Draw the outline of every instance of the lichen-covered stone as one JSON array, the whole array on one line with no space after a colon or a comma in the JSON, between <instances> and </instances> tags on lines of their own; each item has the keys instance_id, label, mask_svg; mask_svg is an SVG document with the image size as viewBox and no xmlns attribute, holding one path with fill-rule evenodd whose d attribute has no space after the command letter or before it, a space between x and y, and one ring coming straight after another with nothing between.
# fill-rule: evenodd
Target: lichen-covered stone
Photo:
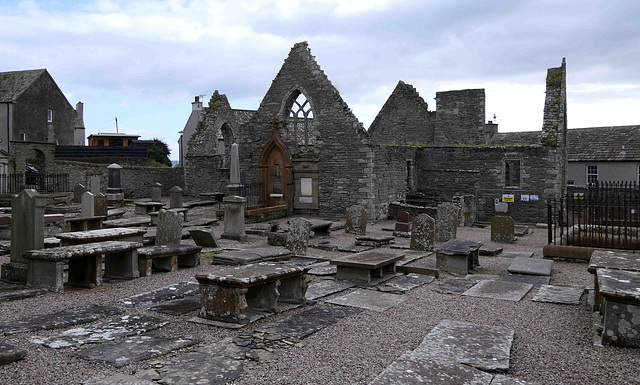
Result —
<instances>
[{"instance_id":1,"label":"lichen-covered stone","mask_svg":"<svg viewBox=\"0 0 640 385\"><path fill-rule=\"evenodd\" d=\"M427 251L432 251L434 246L435 236L435 220L427 214L420 214L413 219L413 229L411 235L411 240L410 247L412 250Z\"/></svg>"},{"instance_id":2,"label":"lichen-covered stone","mask_svg":"<svg viewBox=\"0 0 640 385\"><path fill-rule=\"evenodd\" d=\"M365 235L366 231L367 223L367 213L364 207L360 205L355 205L348 208L346 213L346 217L345 232L350 233L361 235Z\"/></svg>"}]
</instances>

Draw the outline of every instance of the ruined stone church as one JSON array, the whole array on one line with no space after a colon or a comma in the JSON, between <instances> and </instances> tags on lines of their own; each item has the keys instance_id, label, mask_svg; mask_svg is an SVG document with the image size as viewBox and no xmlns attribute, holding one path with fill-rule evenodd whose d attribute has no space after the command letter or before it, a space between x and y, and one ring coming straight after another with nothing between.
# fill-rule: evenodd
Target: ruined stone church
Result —
<instances>
[{"instance_id":1,"label":"ruined stone church","mask_svg":"<svg viewBox=\"0 0 640 385\"><path fill-rule=\"evenodd\" d=\"M215 90L194 133L189 139L184 168L186 193L223 191L229 182L230 146L238 142L243 183L247 186L259 186L255 193L261 210L283 210L289 213L341 218L349 206L359 204L365 207L370 219L386 218L393 202L411 202L411 197L422 197L428 202L453 201L460 205L465 216L461 221L473 221L494 215L496 209L520 222L542 221L546 216L543 200L563 192L566 176L566 64L548 70L544 121L542 131L522 133L497 133L497 125L485 122L485 89L437 92L435 111L430 111L426 103L412 85L400 81L369 128L365 130L311 54L307 42L294 45L256 111L233 109L225 95Z\"/></svg>"}]
</instances>

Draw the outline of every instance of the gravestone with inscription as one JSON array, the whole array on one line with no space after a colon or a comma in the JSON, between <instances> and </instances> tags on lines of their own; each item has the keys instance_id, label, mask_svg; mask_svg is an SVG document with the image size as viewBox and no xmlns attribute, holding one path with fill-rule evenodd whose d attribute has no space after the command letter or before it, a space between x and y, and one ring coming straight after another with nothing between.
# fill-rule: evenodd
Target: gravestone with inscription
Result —
<instances>
[{"instance_id":1,"label":"gravestone with inscription","mask_svg":"<svg viewBox=\"0 0 640 385\"><path fill-rule=\"evenodd\" d=\"M345 232L350 233L361 235L365 235L366 231L367 221L367 215L366 211L364 207L360 205L355 205L348 208L346 213L346 217Z\"/></svg>"},{"instance_id":2,"label":"gravestone with inscription","mask_svg":"<svg viewBox=\"0 0 640 385\"><path fill-rule=\"evenodd\" d=\"M179 244L182 238L183 218L183 214L176 212L162 209L159 213L156 237L156 245L164 245Z\"/></svg>"},{"instance_id":3,"label":"gravestone with inscription","mask_svg":"<svg viewBox=\"0 0 640 385\"><path fill-rule=\"evenodd\" d=\"M439 242L444 242L456 238L458 219L458 207L450 203L443 203L437 205L437 217L435 225L435 240Z\"/></svg>"}]
</instances>

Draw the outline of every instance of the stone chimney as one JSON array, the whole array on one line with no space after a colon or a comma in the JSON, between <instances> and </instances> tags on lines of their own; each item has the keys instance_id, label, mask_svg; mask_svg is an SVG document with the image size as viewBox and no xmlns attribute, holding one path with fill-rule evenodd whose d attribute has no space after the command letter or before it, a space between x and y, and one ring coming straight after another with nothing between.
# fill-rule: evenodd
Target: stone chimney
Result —
<instances>
[{"instance_id":1,"label":"stone chimney","mask_svg":"<svg viewBox=\"0 0 640 385\"><path fill-rule=\"evenodd\" d=\"M77 118L81 120L83 119L83 103L79 101L76 105Z\"/></svg>"},{"instance_id":2,"label":"stone chimney","mask_svg":"<svg viewBox=\"0 0 640 385\"><path fill-rule=\"evenodd\" d=\"M196 101L192 102L192 111L202 111L203 107L203 104L201 100L200 102L200 98L199 96L195 96L195 100Z\"/></svg>"}]
</instances>

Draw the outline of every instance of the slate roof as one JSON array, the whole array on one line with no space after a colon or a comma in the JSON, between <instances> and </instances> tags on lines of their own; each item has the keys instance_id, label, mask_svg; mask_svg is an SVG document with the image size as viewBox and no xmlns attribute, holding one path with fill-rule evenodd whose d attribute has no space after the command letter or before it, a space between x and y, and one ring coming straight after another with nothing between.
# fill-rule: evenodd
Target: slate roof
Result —
<instances>
[{"instance_id":1,"label":"slate roof","mask_svg":"<svg viewBox=\"0 0 640 385\"><path fill-rule=\"evenodd\" d=\"M632 126L615 126L569 129L567 134L568 144L568 161L640 161L640 125L634 125Z\"/></svg>"},{"instance_id":2,"label":"slate roof","mask_svg":"<svg viewBox=\"0 0 640 385\"><path fill-rule=\"evenodd\" d=\"M6 103L14 101L18 97L41 75L46 72L46 69L38 69L36 70L15 71L9 72L0 72L0 103Z\"/></svg>"}]
</instances>

